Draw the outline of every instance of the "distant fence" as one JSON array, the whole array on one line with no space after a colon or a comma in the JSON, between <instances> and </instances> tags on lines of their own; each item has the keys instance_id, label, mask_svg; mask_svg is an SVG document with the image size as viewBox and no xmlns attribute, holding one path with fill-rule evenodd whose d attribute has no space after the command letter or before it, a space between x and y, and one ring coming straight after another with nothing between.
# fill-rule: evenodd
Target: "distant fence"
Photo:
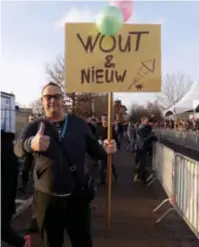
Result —
<instances>
[{"instance_id":1,"label":"distant fence","mask_svg":"<svg viewBox=\"0 0 199 247\"><path fill-rule=\"evenodd\" d=\"M199 240L199 162L195 160L189 158L181 154L177 153L160 143L154 143L153 156L153 168L155 175L148 185L149 187L153 182L154 180L158 179L162 185L168 197L159 205L155 208L153 212L155 212L164 204L169 201L172 206L155 222L157 223L161 221L170 212L174 210L178 213L197 237Z\"/></svg>"},{"instance_id":2,"label":"distant fence","mask_svg":"<svg viewBox=\"0 0 199 247\"><path fill-rule=\"evenodd\" d=\"M199 151L199 131L193 131L195 132L189 131L181 131L166 129L155 129L156 136L161 140L165 140L175 144L178 145L183 146L196 151Z\"/></svg>"}]
</instances>

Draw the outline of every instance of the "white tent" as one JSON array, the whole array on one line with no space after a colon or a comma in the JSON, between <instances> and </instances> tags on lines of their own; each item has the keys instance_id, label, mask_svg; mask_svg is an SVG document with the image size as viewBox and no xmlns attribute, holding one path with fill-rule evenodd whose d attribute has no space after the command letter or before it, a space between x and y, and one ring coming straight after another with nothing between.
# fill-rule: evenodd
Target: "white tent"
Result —
<instances>
[{"instance_id":1,"label":"white tent","mask_svg":"<svg viewBox=\"0 0 199 247\"><path fill-rule=\"evenodd\" d=\"M193 100L193 109L195 110L199 105L199 99L195 100Z\"/></svg>"},{"instance_id":2,"label":"white tent","mask_svg":"<svg viewBox=\"0 0 199 247\"><path fill-rule=\"evenodd\" d=\"M185 96L178 102L173 106L169 108L169 109L164 112L164 115L173 114L178 114L183 113L189 111L193 111L193 101L197 100L198 102L199 98L199 81L196 81L192 86Z\"/></svg>"}]
</instances>

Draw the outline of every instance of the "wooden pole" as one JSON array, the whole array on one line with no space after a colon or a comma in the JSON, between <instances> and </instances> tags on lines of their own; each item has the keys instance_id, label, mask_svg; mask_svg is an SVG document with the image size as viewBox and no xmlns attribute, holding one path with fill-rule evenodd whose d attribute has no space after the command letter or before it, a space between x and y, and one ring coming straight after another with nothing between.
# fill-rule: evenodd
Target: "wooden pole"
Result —
<instances>
[{"instance_id":1,"label":"wooden pole","mask_svg":"<svg viewBox=\"0 0 199 247\"><path fill-rule=\"evenodd\" d=\"M107 209L107 213L106 217L107 221L107 228L110 228L111 212L111 203L112 185L112 155L108 155L107 158ZM109 93L108 98L108 131L107 135L109 142L112 138L112 120L113 98L113 93Z\"/></svg>"}]
</instances>

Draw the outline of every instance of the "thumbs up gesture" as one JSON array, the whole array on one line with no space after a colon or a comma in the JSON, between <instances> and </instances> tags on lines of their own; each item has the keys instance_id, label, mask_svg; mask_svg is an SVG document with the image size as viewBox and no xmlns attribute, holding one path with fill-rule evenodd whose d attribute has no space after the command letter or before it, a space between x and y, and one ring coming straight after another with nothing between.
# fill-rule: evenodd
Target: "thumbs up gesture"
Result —
<instances>
[{"instance_id":1,"label":"thumbs up gesture","mask_svg":"<svg viewBox=\"0 0 199 247\"><path fill-rule=\"evenodd\" d=\"M33 138L31 141L31 146L32 150L40 152L45 151L48 149L50 142L50 137L45 135L44 136L45 124L42 122L40 125L39 129L37 133Z\"/></svg>"}]
</instances>

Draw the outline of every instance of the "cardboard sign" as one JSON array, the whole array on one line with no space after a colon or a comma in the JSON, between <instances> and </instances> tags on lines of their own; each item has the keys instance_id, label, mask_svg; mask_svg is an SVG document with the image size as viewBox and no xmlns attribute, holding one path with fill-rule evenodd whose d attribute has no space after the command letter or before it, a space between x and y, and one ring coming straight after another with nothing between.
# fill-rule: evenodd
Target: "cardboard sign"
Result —
<instances>
[{"instance_id":1,"label":"cardboard sign","mask_svg":"<svg viewBox=\"0 0 199 247\"><path fill-rule=\"evenodd\" d=\"M65 32L66 36L65 41L65 70L66 92L93 92L97 93L104 92L161 92L161 26L154 24L124 24L120 33L115 36L105 36L99 33L94 23L67 23L65 26Z\"/></svg>"}]
</instances>

